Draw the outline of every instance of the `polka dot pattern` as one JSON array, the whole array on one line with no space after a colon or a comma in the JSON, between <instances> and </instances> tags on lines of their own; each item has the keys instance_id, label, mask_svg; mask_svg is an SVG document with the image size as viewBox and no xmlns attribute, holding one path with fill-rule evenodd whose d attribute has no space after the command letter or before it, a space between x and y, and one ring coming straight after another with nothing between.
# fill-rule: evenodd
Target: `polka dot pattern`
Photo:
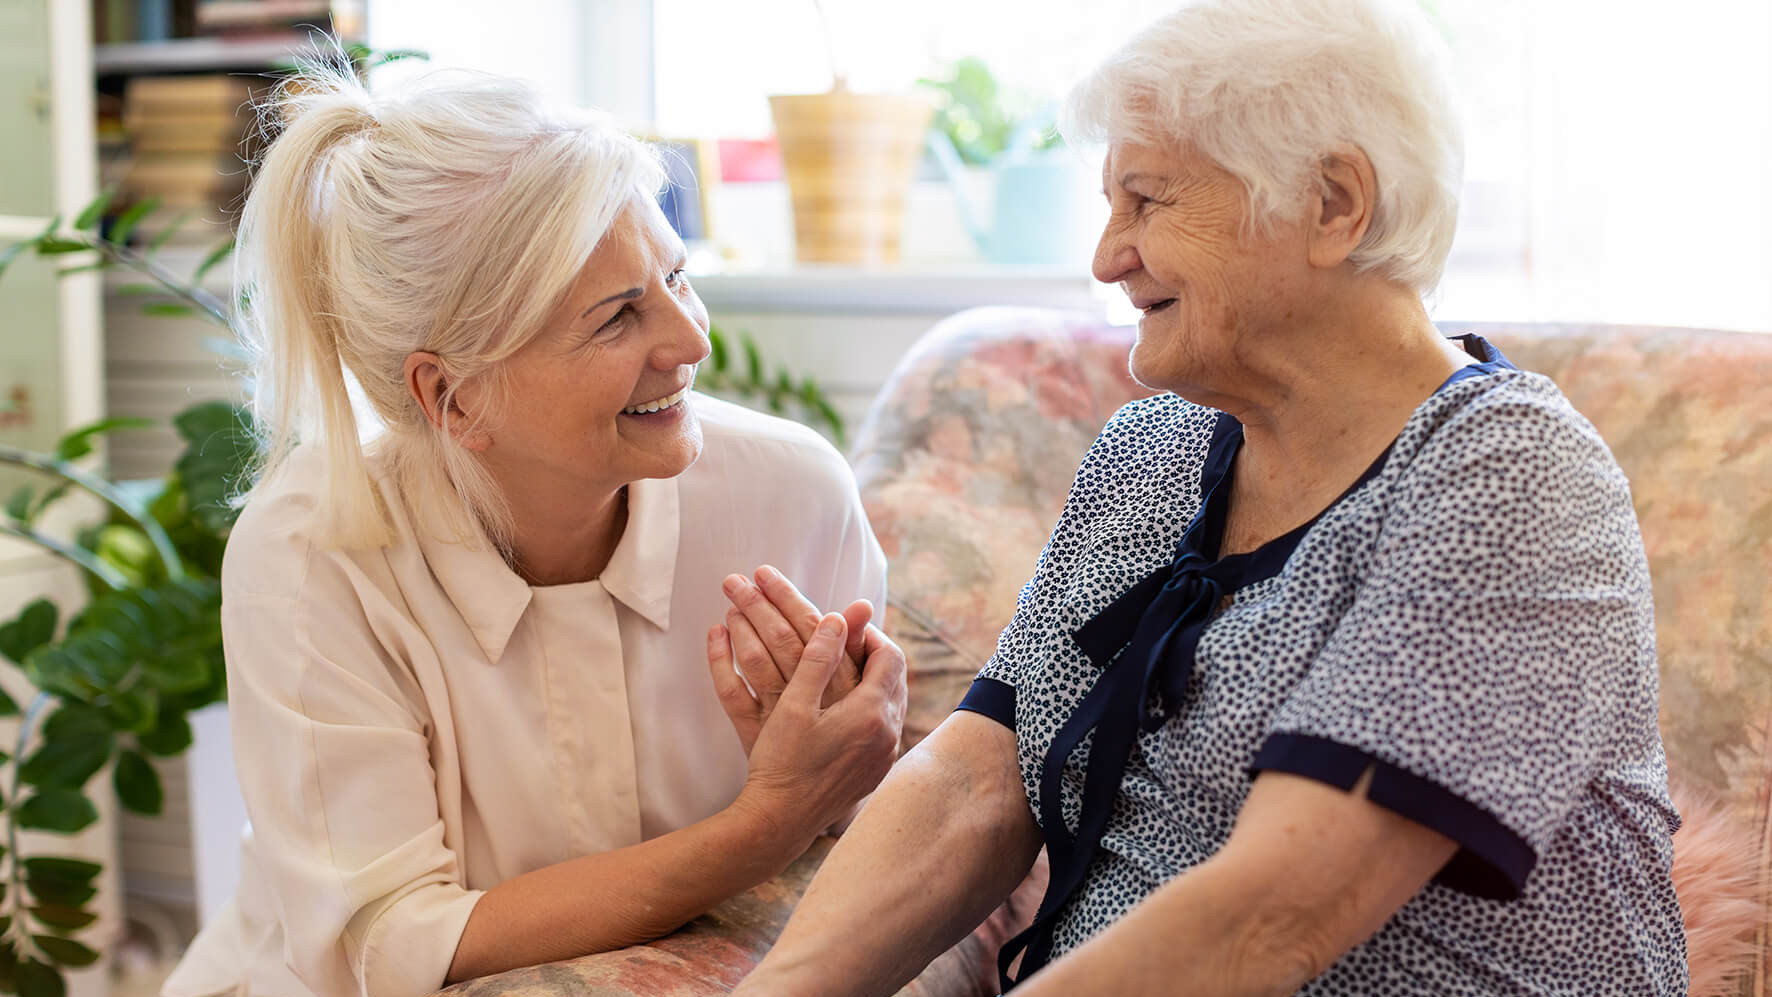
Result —
<instances>
[{"instance_id":1,"label":"polka dot pattern","mask_svg":"<svg viewBox=\"0 0 1772 997\"><path fill-rule=\"evenodd\" d=\"M1220 850L1252 785L1251 760L1273 738L1302 737L1334 742L1421 778L1482 810L1537 858L1513 899L1490 899L1434 882L1300 993L1327 997L1450 994L1684 995L1686 946L1669 875L1676 816L1666 791L1666 763L1656 722L1657 690L1650 581L1627 483L1598 435L1545 377L1508 369L1452 382L1416 409L1378 473L1319 518L1275 575L1241 587L1203 633L1186 699L1159 729L1139 736L1095 862L1056 925L1054 958L1105 928L1164 883ZM1055 735L1100 674L1069 635L1131 585L1167 562L1201 504L1201 470L1219 413L1167 395L1128 404L1111 420L1084 460L1062 516L982 677L1013 685L1021 771L1036 818L1041 811L1039 772ZM1063 770L1062 819L1075 829L1091 739L1086 738Z\"/></svg>"}]
</instances>

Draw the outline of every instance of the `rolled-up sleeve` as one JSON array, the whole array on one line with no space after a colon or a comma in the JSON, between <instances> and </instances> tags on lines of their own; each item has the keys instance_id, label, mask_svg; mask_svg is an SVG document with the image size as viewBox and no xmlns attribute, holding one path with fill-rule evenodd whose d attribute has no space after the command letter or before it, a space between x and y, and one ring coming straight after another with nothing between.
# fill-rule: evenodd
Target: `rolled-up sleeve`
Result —
<instances>
[{"instance_id":1,"label":"rolled-up sleeve","mask_svg":"<svg viewBox=\"0 0 1772 997\"><path fill-rule=\"evenodd\" d=\"M310 554L298 598L236 591L224 597L223 621L230 685L229 701L237 767L252 829L251 849L257 881L270 895L263 906L277 913L286 967L316 993L391 996L429 993L442 986L462 932L480 893L463 887L459 858L446 846L429 749L430 723L415 684L383 642L355 594L350 566L321 554Z\"/></svg>"}]
</instances>

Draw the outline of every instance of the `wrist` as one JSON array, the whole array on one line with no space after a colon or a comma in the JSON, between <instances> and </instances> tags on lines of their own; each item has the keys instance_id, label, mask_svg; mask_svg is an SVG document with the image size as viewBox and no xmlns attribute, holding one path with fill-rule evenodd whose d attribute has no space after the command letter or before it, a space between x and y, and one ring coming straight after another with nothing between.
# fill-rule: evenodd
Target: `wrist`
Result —
<instances>
[{"instance_id":1,"label":"wrist","mask_svg":"<svg viewBox=\"0 0 1772 997\"><path fill-rule=\"evenodd\" d=\"M759 873L758 882L780 874L809 847L820 829L807 827L793 811L791 804L747 784L736 799L720 815L730 830L730 855L745 856Z\"/></svg>"}]
</instances>

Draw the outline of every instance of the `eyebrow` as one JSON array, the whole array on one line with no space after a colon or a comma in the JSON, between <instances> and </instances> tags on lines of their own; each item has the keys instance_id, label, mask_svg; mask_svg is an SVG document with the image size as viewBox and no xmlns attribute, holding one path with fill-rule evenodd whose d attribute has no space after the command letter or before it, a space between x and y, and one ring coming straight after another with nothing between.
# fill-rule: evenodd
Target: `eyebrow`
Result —
<instances>
[{"instance_id":1,"label":"eyebrow","mask_svg":"<svg viewBox=\"0 0 1772 997\"><path fill-rule=\"evenodd\" d=\"M581 314L580 319L612 302L619 300L633 300L643 296L643 288L635 287L608 297L590 306Z\"/></svg>"},{"instance_id":2,"label":"eyebrow","mask_svg":"<svg viewBox=\"0 0 1772 997\"><path fill-rule=\"evenodd\" d=\"M1141 171L1132 171L1120 176L1117 182L1120 187L1125 188L1135 181L1154 181L1160 183L1166 182L1167 178L1159 175Z\"/></svg>"},{"instance_id":3,"label":"eyebrow","mask_svg":"<svg viewBox=\"0 0 1772 997\"><path fill-rule=\"evenodd\" d=\"M605 305L618 300L634 300L644 296L644 288L634 287L610 296L588 307L581 315L581 319ZM685 266L687 262L687 256L686 249L680 247L673 264L673 269L679 269Z\"/></svg>"}]
</instances>

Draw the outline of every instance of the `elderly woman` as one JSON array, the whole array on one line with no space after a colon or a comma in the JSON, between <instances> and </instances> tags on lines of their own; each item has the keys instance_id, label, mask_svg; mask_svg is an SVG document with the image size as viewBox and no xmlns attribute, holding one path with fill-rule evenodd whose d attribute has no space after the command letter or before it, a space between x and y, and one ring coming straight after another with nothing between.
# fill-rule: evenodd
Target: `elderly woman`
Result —
<instances>
[{"instance_id":1,"label":"elderly woman","mask_svg":"<svg viewBox=\"0 0 1772 997\"><path fill-rule=\"evenodd\" d=\"M1684 995L1684 938L1669 873L1674 826L1659 735L1650 584L1627 484L1598 435L1545 378L1516 370L1485 341L1442 339L1423 310L1452 242L1461 151L1432 30L1413 9L1366 0L1207 0L1159 20L1083 82L1068 101L1067 133L1107 142L1103 184L1112 209L1093 266L1142 310L1130 371L1165 394L1124 407L1093 445L1011 624L960 710L900 763L833 853L774 950L740 991L770 997L888 993L1008 895L1046 846L1051 882L1034 924L1001 954L1024 994Z\"/></svg>"},{"instance_id":2,"label":"elderly woman","mask_svg":"<svg viewBox=\"0 0 1772 997\"><path fill-rule=\"evenodd\" d=\"M314 72L297 81L272 110L284 121L244 210L240 237L247 324L260 351L255 392L270 439L262 475L231 538L223 574L223 618L236 758L250 821L236 900L205 928L163 993L396 997L431 992L449 981L643 941L776 874L875 787L893 760L904 700L902 655L866 622L884 595L884 562L840 455L809 430L690 393L696 366L708 353L706 313L684 276L684 249L652 200L663 178L653 153L599 116L550 108L513 80L437 74L394 96L371 96L351 76ZM794 645L792 677L776 669L759 633L727 600L769 606L770 640ZM849 607L822 618L787 576L820 604ZM364 409L384 428L362 445ZM729 573L770 561L754 583Z\"/></svg>"}]
</instances>

